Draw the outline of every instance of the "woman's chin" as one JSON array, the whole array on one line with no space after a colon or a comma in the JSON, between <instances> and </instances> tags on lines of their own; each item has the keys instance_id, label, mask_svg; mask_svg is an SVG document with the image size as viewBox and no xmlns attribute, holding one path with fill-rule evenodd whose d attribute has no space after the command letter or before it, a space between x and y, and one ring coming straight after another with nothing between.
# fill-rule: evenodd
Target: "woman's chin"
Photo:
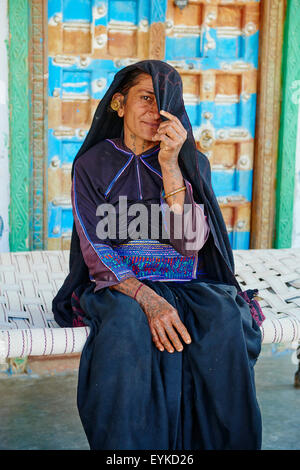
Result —
<instances>
[{"instance_id":1,"label":"woman's chin","mask_svg":"<svg viewBox=\"0 0 300 470\"><path fill-rule=\"evenodd\" d=\"M156 132L150 132L148 133L143 133L142 139L150 144L155 145L159 143L159 141L153 140L154 135L155 137Z\"/></svg>"}]
</instances>

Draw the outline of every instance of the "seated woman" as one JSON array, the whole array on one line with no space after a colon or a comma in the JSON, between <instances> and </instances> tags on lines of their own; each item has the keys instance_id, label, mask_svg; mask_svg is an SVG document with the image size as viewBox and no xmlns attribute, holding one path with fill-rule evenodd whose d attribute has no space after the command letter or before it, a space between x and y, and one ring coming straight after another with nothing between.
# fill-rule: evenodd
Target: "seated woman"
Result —
<instances>
[{"instance_id":1,"label":"seated woman","mask_svg":"<svg viewBox=\"0 0 300 470\"><path fill-rule=\"evenodd\" d=\"M181 77L175 69L164 62L149 60L131 65L119 71L96 111L91 128L74 162L72 170L72 199L74 222L70 255L70 273L53 302L54 319L62 326L89 325L91 330L81 355L78 382L78 410L91 449L138 450L261 449L261 416L256 397L253 369L261 348L260 324L264 318L254 295L258 289L242 291L234 275L234 261L225 224L211 184L210 164L206 156L197 150L189 120L183 102Z\"/></svg>"}]
</instances>

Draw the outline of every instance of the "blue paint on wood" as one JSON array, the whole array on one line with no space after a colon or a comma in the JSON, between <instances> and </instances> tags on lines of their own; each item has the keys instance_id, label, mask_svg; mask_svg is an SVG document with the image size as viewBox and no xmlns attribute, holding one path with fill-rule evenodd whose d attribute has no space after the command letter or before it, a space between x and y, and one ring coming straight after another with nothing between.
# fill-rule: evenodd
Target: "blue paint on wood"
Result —
<instances>
[{"instance_id":1,"label":"blue paint on wood","mask_svg":"<svg viewBox=\"0 0 300 470\"><path fill-rule=\"evenodd\" d=\"M48 129L48 167L50 166L52 158L56 156L60 159L61 157L61 141L54 137L53 133L53 129Z\"/></svg>"},{"instance_id":2,"label":"blue paint on wood","mask_svg":"<svg viewBox=\"0 0 300 470\"><path fill-rule=\"evenodd\" d=\"M64 233L71 229L73 224L73 219L72 208L62 208L61 217L61 221L62 233Z\"/></svg>"},{"instance_id":3,"label":"blue paint on wood","mask_svg":"<svg viewBox=\"0 0 300 470\"><path fill-rule=\"evenodd\" d=\"M60 98L62 98L62 89L66 92L76 92L76 90L80 93L89 94L91 98L100 100L102 98L112 82L115 74L121 67L116 67L113 61L100 59L92 60L83 70L82 66L76 64L65 66L59 65L54 62L52 57L49 57L48 65L49 69L49 74L48 89L49 97L52 97L54 90L59 91ZM65 80L68 83L74 83L74 88L64 85ZM99 87L97 83L100 79L104 79L104 82ZM84 84L82 88L78 87L80 83Z\"/></svg>"},{"instance_id":4,"label":"blue paint on wood","mask_svg":"<svg viewBox=\"0 0 300 470\"><path fill-rule=\"evenodd\" d=\"M151 0L151 23L155 23L160 22L164 23L166 20L167 0Z\"/></svg>"},{"instance_id":5,"label":"blue paint on wood","mask_svg":"<svg viewBox=\"0 0 300 470\"><path fill-rule=\"evenodd\" d=\"M74 157L78 152L82 144L82 141L72 141L74 140L69 141L63 140L61 143L61 150L62 148L61 155L61 159L62 163L66 163L70 164L74 161Z\"/></svg>"},{"instance_id":6,"label":"blue paint on wood","mask_svg":"<svg viewBox=\"0 0 300 470\"><path fill-rule=\"evenodd\" d=\"M176 38L166 36L165 45L165 60L185 60L187 57L192 58L196 58L200 56L200 39L198 35L190 36L186 37Z\"/></svg>"},{"instance_id":7,"label":"blue paint on wood","mask_svg":"<svg viewBox=\"0 0 300 470\"><path fill-rule=\"evenodd\" d=\"M213 118L214 120L215 104L216 103L209 101L203 101L198 104L199 110L199 125L208 123L207 122L207 118L206 120L205 115L207 113L212 116L212 117L211 121L214 126Z\"/></svg>"},{"instance_id":8,"label":"blue paint on wood","mask_svg":"<svg viewBox=\"0 0 300 470\"><path fill-rule=\"evenodd\" d=\"M215 128L218 129L232 127L239 125L238 118L239 112L239 103L224 104L216 103L214 109L214 113L212 121Z\"/></svg>"},{"instance_id":9,"label":"blue paint on wood","mask_svg":"<svg viewBox=\"0 0 300 470\"><path fill-rule=\"evenodd\" d=\"M59 206L55 206L51 201L48 205L48 237L51 238L57 238L61 237L61 212L62 208Z\"/></svg>"},{"instance_id":10,"label":"blue paint on wood","mask_svg":"<svg viewBox=\"0 0 300 470\"><path fill-rule=\"evenodd\" d=\"M50 166L53 157L58 157L60 162L59 163L59 167L62 164L69 164L73 162L74 158L83 142L84 137L71 136L69 137L64 136L60 137L53 135L53 129L48 129L48 166Z\"/></svg>"},{"instance_id":11,"label":"blue paint on wood","mask_svg":"<svg viewBox=\"0 0 300 470\"><path fill-rule=\"evenodd\" d=\"M211 28L207 31L203 31L202 35L198 34L185 36L166 36L166 60L184 60L187 58L197 58L221 60L233 60L242 59L253 64L256 61L257 53L255 46L257 46L257 40L255 34L244 39L240 36L228 37L222 37L218 36L217 29ZM213 45L213 47L209 47L209 43ZM243 52L245 52L245 57L243 56ZM215 68L213 65L211 68Z\"/></svg>"},{"instance_id":12,"label":"blue paint on wood","mask_svg":"<svg viewBox=\"0 0 300 470\"><path fill-rule=\"evenodd\" d=\"M52 57L48 57L48 68L49 74L48 85L48 89L49 97L52 97L53 95L54 90L61 90L61 85L62 67L59 66L54 63Z\"/></svg>"},{"instance_id":13,"label":"blue paint on wood","mask_svg":"<svg viewBox=\"0 0 300 470\"><path fill-rule=\"evenodd\" d=\"M242 58L241 40L240 36L236 36L238 37L226 38L218 38L217 43L217 52L216 54L218 58L223 59L232 59L234 60Z\"/></svg>"},{"instance_id":14,"label":"blue paint on wood","mask_svg":"<svg viewBox=\"0 0 300 470\"><path fill-rule=\"evenodd\" d=\"M213 28L209 28L209 30L203 32L202 36L200 38L200 52L199 56L204 57L211 59L217 56L217 47L209 47L210 43L214 43L216 45L218 42L217 34L217 30Z\"/></svg>"},{"instance_id":15,"label":"blue paint on wood","mask_svg":"<svg viewBox=\"0 0 300 470\"><path fill-rule=\"evenodd\" d=\"M62 4L63 22L76 21L80 20L81 21L91 22L92 18L92 4L91 0L62 0ZM48 4L52 2L50 1Z\"/></svg>"},{"instance_id":16,"label":"blue paint on wood","mask_svg":"<svg viewBox=\"0 0 300 470\"><path fill-rule=\"evenodd\" d=\"M48 205L48 234L49 238L59 238L65 233L72 229L73 221L72 207L67 207L57 206L50 202Z\"/></svg>"},{"instance_id":17,"label":"blue paint on wood","mask_svg":"<svg viewBox=\"0 0 300 470\"><path fill-rule=\"evenodd\" d=\"M252 188L253 174L253 170L239 170L235 171L235 186L240 193L249 201L253 200L252 199Z\"/></svg>"},{"instance_id":18,"label":"blue paint on wood","mask_svg":"<svg viewBox=\"0 0 300 470\"><path fill-rule=\"evenodd\" d=\"M94 0L94 8L96 9L99 7L103 8L105 13L105 14L99 17L95 18L94 22L95 24L95 26L104 25L102 26L107 26L107 14L109 7L109 0Z\"/></svg>"},{"instance_id":19,"label":"blue paint on wood","mask_svg":"<svg viewBox=\"0 0 300 470\"><path fill-rule=\"evenodd\" d=\"M234 170L212 170L211 175L213 188L217 197L219 196L240 195L244 197L247 201L251 201L252 195L252 186L253 170Z\"/></svg>"},{"instance_id":20,"label":"blue paint on wood","mask_svg":"<svg viewBox=\"0 0 300 470\"><path fill-rule=\"evenodd\" d=\"M259 41L259 31L249 36L246 36L242 38L243 55L243 59L247 62L248 62L252 63L255 68L258 68L258 63Z\"/></svg>"},{"instance_id":21,"label":"blue paint on wood","mask_svg":"<svg viewBox=\"0 0 300 470\"><path fill-rule=\"evenodd\" d=\"M200 119L200 106L185 104L185 107L187 112L192 126L195 127L199 125Z\"/></svg>"},{"instance_id":22,"label":"blue paint on wood","mask_svg":"<svg viewBox=\"0 0 300 470\"><path fill-rule=\"evenodd\" d=\"M228 233L230 243L233 249L249 249L250 241L250 232L246 231L233 231Z\"/></svg>"},{"instance_id":23,"label":"blue paint on wood","mask_svg":"<svg viewBox=\"0 0 300 470\"><path fill-rule=\"evenodd\" d=\"M255 132L256 104L256 94L251 94L248 100L243 100L240 96L240 102L228 104L217 103L209 101L203 101L197 104L191 104L185 103L186 108L191 121L192 126L196 128L208 122L204 114L209 113L212 117L210 121L213 126L216 130L240 127L247 130L252 138L254 138Z\"/></svg>"},{"instance_id":24,"label":"blue paint on wood","mask_svg":"<svg viewBox=\"0 0 300 470\"><path fill-rule=\"evenodd\" d=\"M256 109L257 94L251 94L249 98L250 99L245 100L241 99L239 106L239 116L240 114L239 125L240 125L245 128L249 131L252 138L256 137L255 136Z\"/></svg>"},{"instance_id":25,"label":"blue paint on wood","mask_svg":"<svg viewBox=\"0 0 300 470\"><path fill-rule=\"evenodd\" d=\"M51 0L49 1L48 2L48 19L52 18L54 15L61 12L61 0Z\"/></svg>"},{"instance_id":26,"label":"blue paint on wood","mask_svg":"<svg viewBox=\"0 0 300 470\"><path fill-rule=\"evenodd\" d=\"M102 25L107 27L108 25L111 27L114 21L121 22L128 22L135 25L139 24L141 20L147 20L150 25L151 21L151 0L133 0L129 1L121 0L115 0L111 1L105 0L106 1L97 0L95 3L95 7L100 6L105 8L105 14L99 18L95 18L95 26Z\"/></svg>"},{"instance_id":27,"label":"blue paint on wood","mask_svg":"<svg viewBox=\"0 0 300 470\"><path fill-rule=\"evenodd\" d=\"M127 0L129 1L121 0L110 0L109 5L108 17L108 21L127 22L137 25L137 0Z\"/></svg>"},{"instance_id":28,"label":"blue paint on wood","mask_svg":"<svg viewBox=\"0 0 300 470\"><path fill-rule=\"evenodd\" d=\"M82 94L91 96L91 72L83 71L65 71L64 69L62 80L62 89L64 93L69 93Z\"/></svg>"},{"instance_id":29,"label":"blue paint on wood","mask_svg":"<svg viewBox=\"0 0 300 470\"><path fill-rule=\"evenodd\" d=\"M257 56L251 56L246 58L242 56L233 60L232 56L226 57L220 57L211 55L210 57L200 57L199 50L200 40L195 36L192 36L184 38L177 39L170 37L166 37L166 45L165 60L170 61L183 60L186 64L190 64L190 67L195 70L212 70L210 69L224 70L224 64L234 65L237 59L250 65L257 68ZM187 56L184 52L186 48L190 51L191 56L187 58Z\"/></svg>"},{"instance_id":30,"label":"blue paint on wood","mask_svg":"<svg viewBox=\"0 0 300 470\"><path fill-rule=\"evenodd\" d=\"M138 22L140 22L142 20L147 20L149 23L150 24L152 20L151 19L151 0L139 0L138 3Z\"/></svg>"}]
</instances>

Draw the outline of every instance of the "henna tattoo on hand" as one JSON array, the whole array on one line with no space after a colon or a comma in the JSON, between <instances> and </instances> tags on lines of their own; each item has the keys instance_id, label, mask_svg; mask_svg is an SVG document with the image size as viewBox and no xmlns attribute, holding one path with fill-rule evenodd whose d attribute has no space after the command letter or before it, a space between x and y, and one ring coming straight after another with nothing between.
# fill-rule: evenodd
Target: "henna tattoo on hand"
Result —
<instances>
[{"instance_id":1,"label":"henna tattoo on hand","mask_svg":"<svg viewBox=\"0 0 300 470\"><path fill-rule=\"evenodd\" d=\"M168 302L149 287L142 283L137 278L129 278L116 285L110 287L110 289L114 289L119 291L134 298L137 288L142 284L143 288L140 288L136 296L136 300L140 305L148 320L150 330L152 335L152 339L156 347L162 352L165 347L169 353L174 353L174 348L178 351L182 351L183 347L176 332L180 334L185 343L189 344L191 341L188 331L181 321L177 311Z\"/></svg>"}]
</instances>

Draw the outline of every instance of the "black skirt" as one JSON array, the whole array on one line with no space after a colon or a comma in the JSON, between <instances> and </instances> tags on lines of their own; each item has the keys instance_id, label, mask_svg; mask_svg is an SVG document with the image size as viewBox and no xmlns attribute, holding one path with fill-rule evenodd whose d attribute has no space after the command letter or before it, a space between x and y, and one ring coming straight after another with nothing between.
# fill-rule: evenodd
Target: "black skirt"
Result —
<instances>
[{"instance_id":1,"label":"black skirt","mask_svg":"<svg viewBox=\"0 0 300 470\"><path fill-rule=\"evenodd\" d=\"M94 284L86 287L80 297L80 305L84 313L83 322L92 328L82 352L79 370L77 401L80 418L91 449L106 450L230 450L260 449L262 429L261 415L256 396L254 373L254 366L261 349L261 333L258 325L252 316L247 301L238 294L236 287L215 281L202 279L185 282L156 282L145 280L146 284L176 308L192 339L192 343L188 345L181 341L184 348L182 352L160 352L153 343L146 315L136 300L120 292L106 288L94 293Z\"/></svg>"}]
</instances>

